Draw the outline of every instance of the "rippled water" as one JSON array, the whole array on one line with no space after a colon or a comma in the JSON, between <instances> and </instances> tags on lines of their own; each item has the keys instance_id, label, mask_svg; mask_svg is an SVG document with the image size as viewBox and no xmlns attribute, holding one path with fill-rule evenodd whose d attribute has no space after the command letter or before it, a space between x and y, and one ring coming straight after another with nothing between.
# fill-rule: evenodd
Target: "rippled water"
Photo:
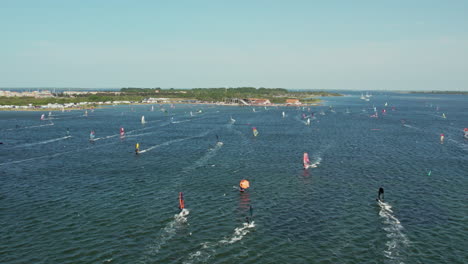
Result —
<instances>
[{"instance_id":1,"label":"rippled water","mask_svg":"<svg viewBox=\"0 0 468 264\"><path fill-rule=\"evenodd\" d=\"M51 120L39 121L41 112L0 112L0 224L1 228L0 263L462 263L466 261L468 165L468 141L462 138L462 129L468 126L468 97L448 95L375 94L369 103L359 99L359 94L351 94L344 97L327 99L325 106L306 108L284 107L255 107L222 107L191 105L161 106L169 110L167 115L156 106L152 113L149 106L121 106L97 109L84 118L82 111L54 112ZM312 162L318 162L318 167L304 170L301 163L303 152L308 152ZM177 193L183 191L188 215L179 215ZM243 177L250 181L252 187L240 194L236 187ZM385 203L378 204L375 200L379 186L385 187ZM313 113L311 126L306 126L301 115ZM253 223L246 223L249 206L253 206ZM128 134L122 140L118 135L120 127L124 127ZM95 131L97 140L91 144L88 139L91 130ZM379 118L370 118L374 105L380 114ZM142 154L135 156L134 147L138 141ZM253 137L251 127L256 127L260 135ZM380 115L386 101L387 115ZM438 136L445 133L445 140L442 145ZM216 134L224 144L216 145ZM141 115L145 115L146 125L140 122ZM237 122L230 123L231 115ZM66 137L67 127L71 137Z\"/></svg>"}]
</instances>

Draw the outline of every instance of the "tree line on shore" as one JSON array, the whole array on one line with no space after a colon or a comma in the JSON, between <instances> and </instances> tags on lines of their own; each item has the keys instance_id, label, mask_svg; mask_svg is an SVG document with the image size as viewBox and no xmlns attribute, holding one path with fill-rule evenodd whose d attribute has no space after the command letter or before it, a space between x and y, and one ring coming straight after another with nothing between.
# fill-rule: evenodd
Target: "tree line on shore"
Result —
<instances>
[{"instance_id":1,"label":"tree line on shore","mask_svg":"<svg viewBox=\"0 0 468 264\"><path fill-rule=\"evenodd\" d=\"M299 99L305 103L310 103L319 101L320 100L312 97L325 96L340 96L340 94L321 91L289 91L283 88L259 88L249 87L227 88L202 88L184 89L138 88L127 87L129 88L122 88L119 93L106 91L93 94L83 94L69 95L61 93L55 93L55 97L45 98L23 97L0 97L0 105L46 105L50 103L64 104L69 103L92 102L124 101L139 102L146 98L152 97L155 98L179 98L183 100L195 100L203 102L221 102L235 98L243 99L248 98L257 98L268 99L273 103L285 103L286 99L294 98Z\"/></svg>"}]
</instances>

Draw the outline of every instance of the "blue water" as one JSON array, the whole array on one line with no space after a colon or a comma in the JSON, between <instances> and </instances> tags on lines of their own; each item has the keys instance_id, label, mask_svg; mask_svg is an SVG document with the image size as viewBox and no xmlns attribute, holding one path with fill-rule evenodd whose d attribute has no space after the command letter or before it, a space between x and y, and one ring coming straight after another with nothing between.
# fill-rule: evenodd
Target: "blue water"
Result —
<instances>
[{"instance_id":1,"label":"blue water","mask_svg":"<svg viewBox=\"0 0 468 264\"><path fill-rule=\"evenodd\" d=\"M249 107L190 105L156 105L153 113L148 105L118 106L98 109L83 116L84 111L54 112L50 120L40 121L41 112L0 112L0 231L0 263L467 263L467 238L468 141L462 138L463 127L468 127L468 97L458 95L423 95L388 93L374 93L369 103L359 99L360 93L350 93L343 97L327 98L324 105L310 108L282 107L256 107L256 113ZM301 165L303 152L307 152L318 167L304 170ZM187 216L179 216L177 192L184 192ZM241 194L237 189L240 179L249 179L251 187ZM375 200L379 186L385 187L385 202L379 204ZM309 127L301 117L303 113L315 115ZM90 130L96 131L96 142L88 141ZM253 206L253 221L248 225L249 206ZM124 127L127 134L123 139L118 136L120 127ZM134 155L134 147L138 141L142 154ZM374 105L379 113L379 118L371 118ZM253 137L251 127L256 127L260 135ZM381 114L386 101L387 114ZM216 145L216 134L223 143ZM142 114L148 123L141 125ZM445 134L444 143L439 138L441 133ZM237 122L230 124L231 115ZM67 127L71 137L66 137Z\"/></svg>"}]
</instances>

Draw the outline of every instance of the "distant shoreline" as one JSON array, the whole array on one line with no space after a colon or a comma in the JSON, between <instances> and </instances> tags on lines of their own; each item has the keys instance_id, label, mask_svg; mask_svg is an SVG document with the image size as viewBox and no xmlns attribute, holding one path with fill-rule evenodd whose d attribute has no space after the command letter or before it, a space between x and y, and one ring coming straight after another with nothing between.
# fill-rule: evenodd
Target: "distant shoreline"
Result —
<instances>
[{"instance_id":1,"label":"distant shoreline","mask_svg":"<svg viewBox=\"0 0 468 264\"><path fill-rule=\"evenodd\" d=\"M20 112L29 111L35 112L46 111L65 111L63 112L70 111L97 109L100 109L119 105L117 106L125 105L129 106L136 105L172 105L170 104L179 105L185 105L189 104L194 105L211 105L222 106L245 107L303 107L318 106L322 105L323 99L318 102L314 103L305 103L297 105L285 104L279 104L257 105L249 105L229 104L211 103L207 102L199 103L172 102L156 103L133 103L129 104L125 103L117 104L110 104L90 105L86 107L82 107L64 108L49 108L19 108L22 106L15 106L18 108L0 108L0 111L16 111Z\"/></svg>"}]
</instances>

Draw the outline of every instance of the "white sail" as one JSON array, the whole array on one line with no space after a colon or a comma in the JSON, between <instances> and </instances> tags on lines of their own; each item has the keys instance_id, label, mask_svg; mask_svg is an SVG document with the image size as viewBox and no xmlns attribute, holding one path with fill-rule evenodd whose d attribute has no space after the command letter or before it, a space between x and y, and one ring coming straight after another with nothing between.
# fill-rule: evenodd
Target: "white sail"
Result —
<instances>
[{"instance_id":1,"label":"white sail","mask_svg":"<svg viewBox=\"0 0 468 264\"><path fill-rule=\"evenodd\" d=\"M144 124L146 123L144 115L141 117L141 123Z\"/></svg>"}]
</instances>

